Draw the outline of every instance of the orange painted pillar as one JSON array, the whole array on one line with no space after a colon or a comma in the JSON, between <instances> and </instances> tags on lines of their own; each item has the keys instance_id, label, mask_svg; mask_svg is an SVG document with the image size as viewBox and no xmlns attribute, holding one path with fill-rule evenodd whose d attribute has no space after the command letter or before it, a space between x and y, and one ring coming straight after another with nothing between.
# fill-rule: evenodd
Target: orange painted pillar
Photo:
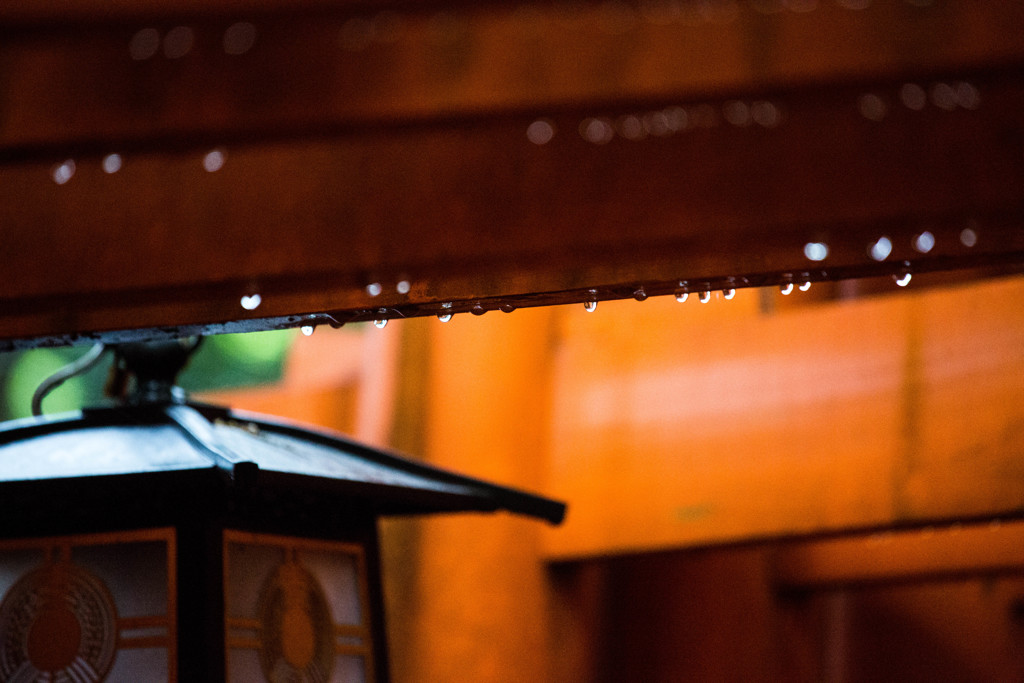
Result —
<instances>
[{"instance_id":1,"label":"orange painted pillar","mask_svg":"<svg viewBox=\"0 0 1024 683\"><path fill-rule=\"evenodd\" d=\"M543 522L500 514L436 517L415 521L394 521L384 524L385 574L389 583L389 617L392 636L392 666L395 683L426 681L433 683L505 683L549 680L548 580L541 556ZM407 341L428 344L426 390L423 454L430 463L482 478L551 495L558 493L544 490L553 311L529 310L507 315L494 312L483 318L458 317L446 324L430 321Z\"/></svg>"}]
</instances>

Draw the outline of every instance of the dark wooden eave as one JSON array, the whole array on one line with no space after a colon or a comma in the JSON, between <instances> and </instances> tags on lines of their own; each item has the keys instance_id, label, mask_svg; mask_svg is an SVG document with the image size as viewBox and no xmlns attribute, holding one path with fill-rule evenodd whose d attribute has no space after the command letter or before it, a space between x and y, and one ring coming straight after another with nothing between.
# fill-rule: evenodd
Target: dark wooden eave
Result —
<instances>
[{"instance_id":1,"label":"dark wooden eave","mask_svg":"<svg viewBox=\"0 0 1024 683\"><path fill-rule=\"evenodd\" d=\"M0 348L134 339L490 310L662 294L684 287L691 291L930 272L979 274L1019 272L1024 262L1024 10L1019 2L777 1L548 3L349 3L246 0L127 2L11 0L0 5L0 269ZM254 41L242 54L225 54L225 35L239 25ZM160 36L154 54L129 50L144 29ZM893 252L880 263L869 257L867 247L886 235ZM177 28L187 27L188 50L179 56L166 43ZM539 120L555 134L544 145L531 142L526 132ZM813 263L803 253L808 242L828 243L829 257ZM911 244L925 230L935 236L935 248L923 254ZM220 170L204 171L204 156L215 149L223 154ZM75 170L61 185L52 179L67 159ZM121 169L104 173L103 158L121 154ZM259 292L260 307L243 310L240 300Z\"/></svg>"}]
</instances>

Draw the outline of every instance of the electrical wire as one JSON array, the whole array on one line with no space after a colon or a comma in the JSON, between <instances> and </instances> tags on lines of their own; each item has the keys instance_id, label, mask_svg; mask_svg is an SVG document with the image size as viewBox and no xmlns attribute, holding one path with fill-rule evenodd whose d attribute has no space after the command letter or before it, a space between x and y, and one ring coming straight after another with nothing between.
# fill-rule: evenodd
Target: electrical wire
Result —
<instances>
[{"instance_id":1,"label":"electrical wire","mask_svg":"<svg viewBox=\"0 0 1024 683\"><path fill-rule=\"evenodd\" d=\"M39 385L33 394L31 408L33 416L42 416L42 401L47 395L67 380L92 368L101 358L107 347L102 343L97 343L85 354L47 378Z\"/></svg>"}]
</instances>

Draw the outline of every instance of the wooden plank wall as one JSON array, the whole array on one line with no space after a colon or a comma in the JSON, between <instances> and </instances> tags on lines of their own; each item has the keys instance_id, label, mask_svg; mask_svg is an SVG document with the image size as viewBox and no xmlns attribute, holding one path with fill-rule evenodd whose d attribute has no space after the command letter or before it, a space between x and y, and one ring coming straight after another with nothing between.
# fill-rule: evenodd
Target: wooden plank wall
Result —
<instances>
[{"instance_id":1,"label":"wooden plank wall","mask_svg":"<svg viewBox=\"0 0 1024 683\"><path fill-rule=\"evenodd\" d=\"M1003 513L1017 515L1024 509L1024 381L1024 284L1017 278L975 286L817 305L770 313L772 297L742 296L709 304L662 302L601 307L593 315L572 311L564 317L556 371L551 458L553 488L573 502L566 526L550 536L550 556L560 558L893 525Z\"/></svg>"}]
</instances>

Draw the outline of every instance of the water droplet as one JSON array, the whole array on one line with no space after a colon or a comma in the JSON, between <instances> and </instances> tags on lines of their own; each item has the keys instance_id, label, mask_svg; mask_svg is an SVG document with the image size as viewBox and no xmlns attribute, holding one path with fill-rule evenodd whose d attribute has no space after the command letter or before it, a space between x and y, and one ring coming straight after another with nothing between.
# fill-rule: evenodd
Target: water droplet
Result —
<instances>
[{"instance_id":1,"label":"water droplet","mask_svg":"<svg viewBox=\"0 0 1024 683\"><path fill-rule=\"evenodd\" d=\"M795 285L791 282L787 282L780 285L780 290L781 294L787 296L792 293Z\"/></svg>"},{"instance_id":2,"label":"water droplet","mask_svg":"<svg viewBox=\"0 0 1024 683\"><path fill-rule=\"evenodd\" d=\"M896 284L901 287L906 287L910 282L913 275L909 272L904 272L902 273L893 275L893 278Z\"/></svg>"},{"instance_id":3,"label":"water droplet","mask_svg":"<svg viewBox=\"0 0 1024 683\"><path fill-rule=\"evenodd\" d=\"M408 294L411 289L411 283L407 280L403 280L396 284L396 290L398 293L403 295Z\"/></svg>"},{"instance_id":4,"label":"water droplet","mask_svg":"<svg viewBox=\"0 0 1024 683\"><path fill-rule=\"evenodd\" d=\"M678 132L686 129L689 124L689 118L686 109L680 106L674 106L667 108L664 112L667 126L671 132Z\"/></svg>"},{"instance_id":5,"label":"water droplet","mask_svg":"<svg viewBox=\"0 0 1024 683\"><path fill-rule=\"evenodd\" d=\"M584 307L587 312L592 312L596 311L598 301L588 301L584 302Z\"/></svg>"},{"instance_id":6,"label":"water droplet","mask_svg":"<svg viewBox=\"0 0 1024 683\"><path fill-rule=\"evenodd\" d=\"M140 61L152 58L156 54L159 49L160 43L160 33L154 28L146 28L138 31L131 40L129 46L129 51L130 55L133 60Z\"/></svg>"},{"instance_id":7,"label":"water droplet","mask_svg":"<svg viewBox=\"0 0 1024 683\"><path fill-rule=\"evenodd\" d=\"M315 329L313 325L301 326L301 333L306 336L310 336L314 333Z\"/></svg>"},{"instance_id":8,"label":"water droplet","mask_svg":"<svg viewBox=\"0 0 1024 683\"><path fill-rule=\"evenodd\" d=\"M933 104L943 110L951 111L957 107L958 103L956 92L953 87L946 83L937 83L932 86L931 93L931 99Z\"/></svg>"},{"instance_id":9,"label":"water droplet","mask_svg":"<svg viewBox=\"0 0 1024 683\"><path fill-rule=\"evenodd\" d=\"M711 298L711 294L710 290L704 290L699 293L699 299L700 303L705 304L709 302Z\"/></svg>"},{"instance_id":10,"label":"water droplet","mask_svg":"<svg viewBox=\"0 0 1024 683\"><path fill-rule=\"evenodd\" d=\"M883 120L887 114L888 108L885 101L879 95L872 93L868 93L861 96L858 101L858 105L861 115L865 118L872 121L878 122Z\"/></svg>"},{"instance_id":11,"label":"water droplet","mask_svg":"<svg viewBox=\"0 0 1024 683\"><path fill-rule=\"evenodd\" d=\"M723 296L726 300L730 300L734 298L736 294L736 290L732 288L728 288L723 290Z\"/></svg>"},{"instance_id":12,"label":"water droplet","mask_svg":"<svg viewBox=\"0 0 1024 683\"><path fill-rule=\"evenodd\" d=\"M745 127L750 125L752 119L749 106L743 101L734 100L726 103L723 107L723 114L725 119L731 124L737 127Z\"/></svg>"},{"instance_id":13,"label":"water droplet","mask_svg":"<svg viewBox=\"0 0 1024 683\"><path fill-rule=\"evenodd\" d=\"M252 23L246 22L239 22L232 25L226 29L223 38L223 49L226 54L234 56L245 54L254 46L257 35L256 27Z\"/></svg>"},{"instance_id":14,"label":"water droplet","mask_svg":"<svg viewBox=\"0 0 1024 683\"><path fill-rule=\"evenodd\" d=\"M682 303L686 302L688 300L689 294L686 290L680 289L675 292L675 297L677 302Z\"/></svg>"},{"instance_id":15,"label":"water droplet","mask_svg":"<svg viewBox=\"0 0 1024 683\"><path fill-rule=\"evenodd\" d=\"M515 304L508 303L504 303L499 306L499 310L505 313L510 313L516 310Z\"/></svg>"},{"instance_id":16,"label":"water droplet","mask_svg":"<svg viewBox=\"0 0 1024 683\"><path fill-rule=\"evenodd\" d=\"M366 286L365 290L367 294L371 297L375 297L381 294L382 290L382 284L375 282Z\"/></svg>"},{"instance_id":17,"label":"water droplet","mask_svg":"<svg viewBox=\"0 0 1024 683\"><path fill-rule=\"evenodd\" d=\"M206 171L212 173L220 170L223 166L225 162L225 154L223 150L219 149L215 149L207 153L204 157L203 162L203 166Z\"/></svg>"},{"instance_id":18,"label":"water droplet","mask_svg":"<svg viewBox=\"0 0 1024 683\"><path fill-rule=\"evenodd\" d=\"M178 59L188 54L192 49L194 42L194 31L190 28L186 26L179 26L169 30L164 39L164 54L169 59Z\"/></svg>"},{"instance_id":19,"label":"water droplet","mask_svg":"<svg viewBox=\"0 0 1024 683\"><path fill-rule=\"evenodd\" d=\"M262 301L261 295L257 293L250 295L241 297L240 303L243 309L248 310L254 310L260 306Z\"/></svg>"},{"instance_id":20,"label":"water droplet","mask_svg":"<svg viewBox=\"0 0 1024 683\"><path fill-rule=\"evenodd\" d=\"M388 319L376 319L373 323L376 328L381 329L385 328L388 323Z\"/></svg>"},{"instance_id":21,"label":"water droplet","mask_svg":"<svg viewBox=\"0 0 1024 683\"><path fill-rule=\"evenodd\" d=\"M974 247L977 243L978 237L976 231L971 228L965 228L960 234L960 240L963 245L969 248Z\"/></svg>"},{"instance_id":22,"label":"water droplet","mask_svg":"<svg viewBox=\"0 0 1024 683\"><path fill-rule=\"evenodd\" d=\"M829 253L829 249L826 243L820 242L810 242L804 245L804 251L805 257L809 260L817 262L825 260Z\"/></svg>"},{"instance_id":23,"label":"water droplet","mask_svg":"<svg viewBox=\"0 0 1024 683\"><path fill-rule=\"evenodd\" d=\"M637 115L626 115L619 118L617 122L617 130L622 137L633 141L638 141L647 137L647 131L642 121Z\"/></svg>"},{"instance_id":24,"label":"water droplet","mask_svg":"<svg viewBox=\"0 0 1024 683\"><path fill-rule=\"evenodd\" d=\"M869 253L872 259L880 262L885 260L892 253L892 241L887 237L883 236L873 243L869 249Z\"/></svg>"},{"instance_id":25,"label":"water droplet","mask_svg":"<svg viewBox=\"0 0 1024 683\"><path fill-rule=\"evenodd\" d=\"M921 253L929 253L934 247L936 242L933 233L926 231L915 237L913 245L916 250Z\"/></svg>"},{"instance_id":26,"label":"water droplet","mask_svg":"<svg viewBox=\"0 0 1024 683\"><path fill-rule=\"evenodd\" d=\"M538 119L529 125L527 129L527 137L530 142L536 145L542 145L546 144L552 140L555 134L555 129L554 125L550 120L544 119Z\"/></svg>"},{"instance_id":27,"label":"water droplet","mask_svg":"<svg viewBox=\"0 0 1024 683\"><path fill-rule=\"evenodd\" d=\"M483 305L478 303L471 308L471 312L473 315L480 316L487 312Z\"/></svg>"},{"instance_id":28,"label":"water droplet","mask_svg":"<svg viewBox=\"0 0 1024 683\"><path fill-rule=\"evenodd\" d=\"M437 316L438 320L444 323L449 322L452 318L452 313L438 313Z\"/></svg>"},{"instance_id":29,"label":"water droplet","mask_svg":"<svg viewBox=\"0 0 1024 683\"><path fill-rule=\"evenodd\" d=\"M614 129L609 120L602 118L587 118L582 121L579 126L580 135L586 140L594 144L607 144L614 138Z\"/></svg>"},{"instance_id":30,"label":"water droplet","mask_svg":"<svg viewBox=\"0 0 1024 683\"><path fill-rule=\"evenodd\" d=\"M771 102L765 101L755 101L751 106L751 116L755 122L765 128L776 128L781 122L782 117L779 108Z\"/></svg>"},{"instance_id":31,"label":"water droplet","mask_svg":"<svg viewBox=\"0 0 1024 683\"><path fill-rule=\"evenodd\" d=\"M633 298L638 301L645 301L648 297L648 295L643 287L641 286L633 292Z\"/></svg>"},{"instance_id":32,"label":"water droplet","mask_svg":"<svg viewBox=\"0 0 1024 683\"><path fill-rule=\"evenodd\" d=\"M977 109L980 103L980 94L977 88L969 82L960 82L955 85L955 90L957 101L961 107L971 110Z\"/></svg>"},{"instance_id":33,"label":"water droplet","mask_svg":"<svg viewBox=\"0 0 1024 683\"><path fill-rule=\"evenodd\" d=\"M74 176L76 169L75 160L69 159L62 163L54 166L51 170L51 177L54 182L59 185L65 184Z\"/></svg>"},{"instance_id":34,"label":"water droplet","mask_svg":"<svg viewBox=\"0 0 1024 683\"><path fill-rule=\"evenodd\" d=\"M643 118L643 124L646 131L652 135L659 137L663 137L671 134L674 130L670 127L667 115L662 111L648 112Z\"/></svg>"},{"instance_id":35,"label":"water droplet","mask_svg":"<svg viewBox=\"0 0 1024 683\"><path fill-rule=\"evenodd\" d=\"M911 110L918 111L922 110L927 105L927 96L924 89L919 85L912 83L907 83L902 86L900 90L900 98L904 105Z\"/></svg>"},{"instance_id":36,"label":"water droplet","mask_svg":"<svg viewBox=\"0 0 1024 683\"><path fill-rule=\"evenodd\" d=\"M122 166L122 157L118 154L109 154L103 158L101 163L103 171L108 174L113 174L118 172Z\"/></svg>"},{"instance_id":37,"label":"water droplet","mask_svg":"<svg viewBox=\"0 0 1024 683\"><path fill-rule=\"evenodd\" d=\"M807 280L806 280L799 286L799 290L803 292L809 291L812 285L811 281Z\"/></svg>"}]
</instances>

